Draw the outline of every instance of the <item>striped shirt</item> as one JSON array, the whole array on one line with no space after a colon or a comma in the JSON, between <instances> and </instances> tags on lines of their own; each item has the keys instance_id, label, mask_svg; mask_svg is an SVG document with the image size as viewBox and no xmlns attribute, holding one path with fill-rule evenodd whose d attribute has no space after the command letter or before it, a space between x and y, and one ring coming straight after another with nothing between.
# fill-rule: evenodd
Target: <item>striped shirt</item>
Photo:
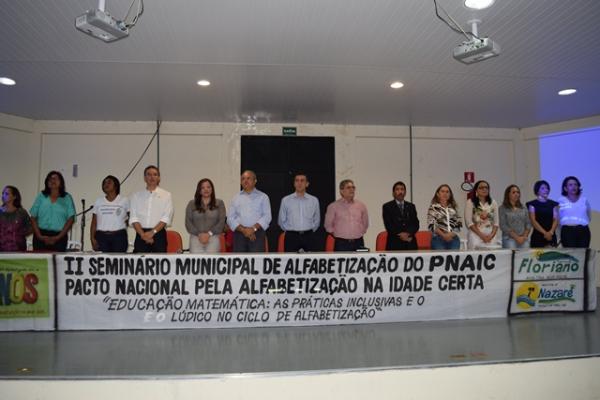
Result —
<instances>
[{"instance_id":1,"label":"striped shirt","mask_svg":"<svg viewBox=\"0 0 600 400\"><path fill-rule=\"evenodd\" d=\"M438 203L434 203L429 206L427 217L427 223L430 231L435 232L437 228L445 232L458 232L462 226L457 210L452 207L445 207Z\"/></svg>"}]
</instances>

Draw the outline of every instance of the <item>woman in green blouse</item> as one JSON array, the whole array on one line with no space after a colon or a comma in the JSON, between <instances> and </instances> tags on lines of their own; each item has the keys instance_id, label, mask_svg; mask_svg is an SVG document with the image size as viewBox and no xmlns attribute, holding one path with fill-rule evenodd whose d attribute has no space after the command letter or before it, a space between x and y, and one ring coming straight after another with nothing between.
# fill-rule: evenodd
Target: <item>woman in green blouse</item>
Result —
<instances>
[{"instance_id":1,"label":"woman in green blouse","mask_svg":"<svg viewBox=\"0 0 600 400\"><path fill-rule=\"evenodd\" d=\"M72 197L65 189L65 182L61 173L57 171L50 171L46 177L44 190L38 194L30 211L34 235L33 240L33 249L39 251L51 251L62 252L66 251L68 240L68 234L74 222L75 216L75 210Z\"/></svg>"}]
</instances>

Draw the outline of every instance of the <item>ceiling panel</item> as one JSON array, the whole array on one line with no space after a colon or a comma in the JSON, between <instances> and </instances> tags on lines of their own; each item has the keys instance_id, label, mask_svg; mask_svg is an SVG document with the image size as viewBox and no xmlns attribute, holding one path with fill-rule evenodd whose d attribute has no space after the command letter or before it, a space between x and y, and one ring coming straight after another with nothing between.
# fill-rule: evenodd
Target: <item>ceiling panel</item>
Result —
<instances>
[{"instance_id":1,"label":"ceiling panel","mask_svg":"<svg viewBox=\"0 0 600 400\"><path fill-rule=\"evenodd\" d=\"M0 112L38 119L121 120L224 121L240 121L250 114L276 122L485 126L517 128L600 114L600 23L600 0L497 0L492 8L476 14L466 9L460 0L437 0L466 29L468 19L480 18L479 34L489 36L502 47L502 55L477 64L464 65L451 58L452 49L466 39L435 18L433 0L168 0L144 0L146 10L128 38L107 45L74 29L74 17L97 5L95 0L0 0L0 76L10 76L19 82L14 87L0 86ZM106 0L108 11L121 18L127 12L129 1ZM580 90L575 96L557 97L556 90L573 86ZM392 92L389 82L402 79L406 87ZM204 90L194 83L203 77L213 84Z\"/></svg>"}]
</instances>

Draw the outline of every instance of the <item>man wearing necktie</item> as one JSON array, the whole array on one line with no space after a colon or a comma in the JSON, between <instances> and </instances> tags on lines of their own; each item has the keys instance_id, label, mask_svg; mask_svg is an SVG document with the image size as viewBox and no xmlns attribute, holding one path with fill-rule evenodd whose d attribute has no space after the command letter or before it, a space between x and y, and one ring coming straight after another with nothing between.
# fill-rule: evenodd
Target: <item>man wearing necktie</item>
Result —
<instances>
[{"instance_id":1,"label":"man wearing necktie","mask_svg":"<svg viewBox=\"0 0 600 400\"><path fill-rule=\"evenodd\" d=\"M386 246L386 250L417 250L417 243L414 235L419 229L419 222L415 206L411 203L405 200L406 191L406 187L404 183L400 181L393 184L393 200L384 204L382 208L383 219L386 230L388 234Z\"/></svg>"}]
</instances>

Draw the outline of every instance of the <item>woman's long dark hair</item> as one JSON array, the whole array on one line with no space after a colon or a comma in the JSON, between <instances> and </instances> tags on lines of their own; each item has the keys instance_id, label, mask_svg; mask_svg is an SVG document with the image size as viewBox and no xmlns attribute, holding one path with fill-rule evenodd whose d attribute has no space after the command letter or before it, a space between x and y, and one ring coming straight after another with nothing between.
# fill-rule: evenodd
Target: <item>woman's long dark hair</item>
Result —
<instances>
[{"instance_id":1,"label":"woman's long dark hair","mask_svg":"<svg viewBox=\"0 0 600 400\"><path fill-rule=\"evenodd\" d=\"M517 188L518 191L521 192L519 187L514 184L510 184L505 190L504 194L503 205L505 208L512 209L512 205L510 202L510 193L512 189L513 188ZM523 208L523 206L519 199L514 206L518 208Z\"/></svg>"},{"instance_id":2,"label":"woman's long dark hair","mask_svg":"<svg viewBox=\"0 0 600 400\"><path fill-rule=\"evenodd\" d=\"M197 187L194 198L196 210L202 213L206 211L203 204L201 192L201 187L204 182L208 182L210 185L212 190L209 204L208 205L208 209L211 210L217 208L215 192L214 186L211 180L207 178L203 178L198 182Z\"/></svg>"},{"instance_id":3,"label":"woman's long dark hair","mask_svg":"<svg viewBox=\"0 0 600 400\"><path fill-rule=\"evenodd\" d=\"M56 175L58 176L60 181L59 192L59 196L61 197L65 197L66 193L65 182L63 175L58 171L53 170L48 173L45 179L45 187L43 191L42 192L46 197L50 195L51 191L49 187L49 181L52 175Z\"/></svg>"},{"instance_id":4,"label":"woman's long dark hair","mask_svg":"<svg viewBox=\"0 0 600 400\"><path fill-rule=\"evenodd\" d=\"M18 209L23 207L22 206L22 200L21 195L19 191L16 187L9 185L5 186L5 189L9 189L14 197L13 204L14 207Z\"/></svg>"},{"instance_id":5,"label":"woman's long dark hair","mask_svg":"<svg viewBox=\"0 0 600 400\"><path fill-rule=\"evenodd\" d=\"M484 180L479 180L475 184L474 183L472 200L474 208L479 208L480 204L480 203L479 199L477 195L477 191L480 185L484 183L488 185L488 194L485 200L487 203L491 205L492 201L492 199L489 193L490 193L490 186L488 182Z\"/></svg>"}]
</instances>

